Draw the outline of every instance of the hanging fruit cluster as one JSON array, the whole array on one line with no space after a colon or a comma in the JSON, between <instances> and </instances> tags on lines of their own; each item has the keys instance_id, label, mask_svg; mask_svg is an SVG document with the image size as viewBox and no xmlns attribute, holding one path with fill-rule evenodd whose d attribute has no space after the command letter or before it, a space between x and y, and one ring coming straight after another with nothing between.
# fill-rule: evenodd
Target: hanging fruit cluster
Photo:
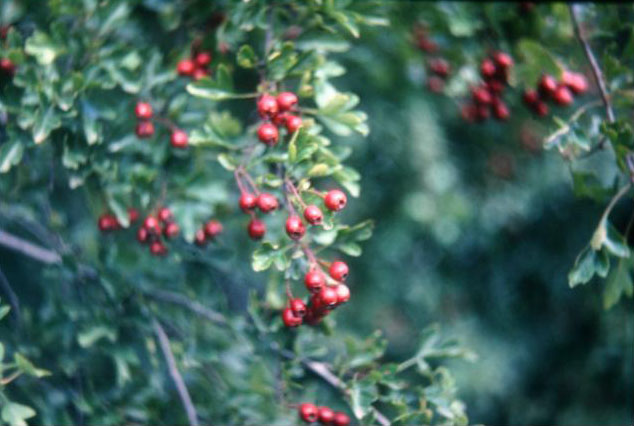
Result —
<instances>
[{"instance_id":1,"label":"hanging fruit cluster","mask_svg":"<svg viewBox=\"0 0 634 426\"><path fill-rule=\"evenodd\" d=\"M507 120L510 116L510 112L508 107L501 97L507 85L510 71L514 64L512 57L508 53L498 51L494 53L489 57L483 59L480 65L480 72L483 82L471 90L471 101L462 106L461 113L464 120L471 122L482 122L487 120L491 115L498 120L503 121Z\"/></svg>"},{"instance_id":2,"label":"hanging fruit cluster","mask_svg":"<svg viewBox=\"0 0 634 426\"><path fill-rule=\"evenodd\" d=\"M193 46L190 58L183 59L178 62L176 71L181 76L185 76L196 80L210 75L209 65L212 63L212 53L208 51L204 51L196 52L197 49Z\"/></svg>"},{"instance_id":3,"label":"hanging fruit cluster","mask_svg":"<svg viewBox=\"0 0 634 426\"><path fill-rule=\"evenodd\" d=\"M318 422L323 425L342 426L347 426L350 424L350 420L349 416L342 412L336 412L326 406L321 406L317 407L316 405L309 403L304 403L299 405L298 412L299 416L305 423L313 423Z\"/></svg>"},{"instance_id":4,"label":"hanging fruit cluster","mask_svg":"<svg viewBox=\"0 0 634 426\"><path fill-rule=\"evenodd\" d=\"M537 89L526 89L523 95L523 100L526 106L530 109L537 115L541 117L546 116L549 111L546 101L553 101L556 105L564 107L570 106L574 100L574 95L583 95L588 89L587 80L583 74L569 71L563 71L561 80L557 81L553 76L546 74L542 75L537 85Z\"/></svg>"}]
</instances>

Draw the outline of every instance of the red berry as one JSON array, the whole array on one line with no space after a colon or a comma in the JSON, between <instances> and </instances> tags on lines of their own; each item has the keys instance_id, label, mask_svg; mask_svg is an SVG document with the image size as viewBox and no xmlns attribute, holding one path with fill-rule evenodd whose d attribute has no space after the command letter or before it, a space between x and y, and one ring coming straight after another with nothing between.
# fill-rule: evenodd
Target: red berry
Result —
<instances>
[{"instance_id":1,"label":"red berry","mask_svg":"<svg viewBox=\"0 0 634 426\"><path fill-rule=\"evenodd\" d=\"M418 47L422 50L428 53L434 53L437 49L438 48L437 43L432 40L430 40L426 38L419 38L418 41Z\"/></svg>"},{"instance_id":2,"label":"red berry","mask_svg":"<svg viewBox=\"0 0 634 426\"><path fill-rule=\"evenodd\" d=\"M549 110L547 105L546 103L542 101L538 101L538 102L534 104L533 109L536 114L541 117L543 117L547 115Z\"/></svg>"},{"instance_id":3,"label":"red berry","mask_svg":"<svg viewBox=\"0 0 634 426\"><path fill-rule=\"evenodd\" d=\"M430 91L434 93L439 93L443 91L444 89L445 83L443 79L437 76L430 76L427 81L427 86Z\"/></svg>"},{"instance_id":4,"label":"red berry","mask_svg":"<svg viewBox=\"0 0 634 426\"><path fill-rule=\"evenodd\" d=\"M154 133L154 126L152 122L150 121L142 121L137 124L136 129L136 131L135 129L136 135L140 138L147 138L153 135Z\"/></svg>"},{"instance_id":5,"label":"red berry","mask_svg":"<svg viewBox=\"0 0 634 426\"><path fill-rule=\"evenodd\" d=\"M486 87L477 87L473 89L472 90L472 96L474 101L478 104L483 105L487 105L491 103L492 99L490 92L488 91Z\"/></svg>"},{"instance_id":6,"label":"red berry","mask_svg":"<svg viewBox=\"0 0 634 426\"><path fill-rule=\"evenodd\" d=\"M147 216L145 220L144 221L143 227L150 233L155 235L159 235L161 232L161 228L158 220L153 216Z\"/></svg>"},{"instance_id":7,"label":"red berry","mask_svg":"<svg viewBox=\"0 0 634 426\"><path fill-rule=\"evenodd\" d=\"M188 136L186 132L182 130L177 129L172 132L170 140L171 145L176 148L186 148L188 145Z\"/></svg>"},{"instance_id":8,"label":"red berry","mask_svg":"<svg viewBox=\"0 0 634 426\"><path fill-rule=\"evenodd\" d=\"M171 222L166 225L164 229L164 236L170 239L175 237L179 234L180 230L179 226L175 222Z\"/></svg>"},{"instance_id":9,"label":"red berry","mask_svg":"<svg viewBox=\"0 0 634 426\"><path fill-rule=\"evenodd\" d=\"M492 60L487 58L482 61L480 68L480 73L483 79L487 80L493 78L495 75L497 70L495 65L493 61Z\"/></svg>"},{"instance_id":10,"label":"red berry","mask_svg":"<svg viewBox=\"0 0 634 426\"><path fill-rule=\"evenodd\" d=\"M337 302L338 298L337 293L333 287L325 286L320 290L319 295L319 299L322 304L327 307L333 307Z\"/></svg>"},{"instance_id":11,"label":"red berry","mask_svg":"<svg viewBox=\"0 0 634 426\"><path fill-rule=\"evenodd\" d=\"M276 115L272 117L272 122L277 126L282 126L286 124L286 121L289 116L292 116L288 113L284 112Z\"/></svg>"},{"instance_id":12,"label":"red berry","mask_svg":"<svg viewBox=\"0 0 634 426\"><path fill-rule=\"evenodd\" d=\"M311 293L315 293L321 290L321 288L325 285L326 281L324 275L320 271L316 269L312 269L306 273L304 281L306 287Z\"/></svg>"},{"instance_id":13,"label":"red berry","mask_svg":"<svg viewBox=\"0 0 634 426\"><path fill-rule=\"evenodd\" d=\"M167 252L167 248L159 241L155 241L151 243L150 247L150 251L153 255L157 256L161 256L166 254Z\"/></svg>"},{"instance_id":14,"label":"red berry","mask_svg":"<svg viewBox=\"0 0 634 426\"><path fill-rule=\"evenodd\" d=\"M290 133L294 133L295 132L301 127L302 123L302 119L298 116L291 115L287 115L285 119L285 123L287 131Z\"/></svg>"},{"instance_id":15,"label":"red berry","mask_svg":"<svg viewBox=\"0 0 634 426\"><path fill-rule=\"evenodd\" d=\"M296 327L302 324L302 319L301 317L296 315L290 308L285 308L282 312L282 318L285 326L288 327Z\"/></svg>"},{"instance_id":16,"label":"red berry","mask_svg":"<svg viewBox=\"0 0 634 426\"><path fill-rule=\"evenodd\" d=\"M292 109L297 105L298 101L298 97L294 93L290 92L283 92L277 95L276 101L280 112L281 111L288 111Z\"/></svg>"},{"instance_id":17,"label":"red berry","mask_svg":"<svg viewBox=\"0 0 634 426\"><path fill-rule=\"evenodd\" d=\"M532 89L528 89L524 91L523 98L524 103L528 106L532 106L539 101L539 95L537 91Z\"/></svg>"},{"instance_id":18,"label":"red berry","mask_svg":"<svg viewBox=\"0 0 634 426\"><path fill-rule=\"evenodd\" d=\"M306 306L302 299L292 299L290 302L290 308L295 315L299 317L303 317L306 313Z\"/></svg>"},{"instance_id":19,"label":"red berry","mask_svg":"<svg viewBox=\"0 0 634 426\"><path fill-rule=\"evenodd\" d=\"M204 226L204 231L207 236L212 239L219 235L223 230L223 226L219 221L215 220L209 220Z\"/></svg>"},{"instance_id":20,"label":"red berry","mask_svg":"<svg viewBox=\"0 0 634 426\"><path fill-rule=\"evenodd\" d=\"M117 228L117 220L113 215L109 214L104 214L99 217L98 222L98 227L100 231L105 232L113 230Z\"/></svg>"},{"instance_id":21,"label":"red berry","mask_svg":"<svg viewBox=\"0 0 634 426\"><path fill-rule=\"evenodd\" d=\"M239 205L241 209L245 212L248 212L252 210L256 207L258 198L254 195L250 193L249 193L244 192L241 196L239 200Z\"/></svg>"},{"instance_id":22,"label":"red berry","mask_svg":"<svg viewBox=\"0 0 634 426\"><path fill-rule=\"evenodd\" d=\"M271 118L278 114L278 105L276 99L272 96L267 94L263 94L259 99L257 103L257 109L260 116L264 118Z\"/></svg>"},{"instance_id":23,"label":"red berry","mask_svg":"<svg viewBox=\"0 0 634 426\"><path fill-rule=\"evenodd\" d=\"M261 193L257 198L257 205L260 210L264 213L268 213L278 208L278 202L276 198L272 194L266 193Z\"/></svg>"},{"instance_id":24,"label":"red berry","mask_svg":"<svg viewBox=\"0 0 634 426\"><path fill-rule=\"evenodd\" d=\"M496 64L500 67L504 69L507 69L513 66L514 62L511 56L508 54L504 52L496 52L493 56L493 58Z\"/></svg>"},{"instance_id":25,"label":"red berry","mask_svg":"<svg viewBox=\"0 0 634 426\"><path fill-rule=\"evenodd\" d=\"M250 237L254 240L259 240L265 235L266 231L266 226L264 222L260 220L254 218L249 222L248 227L248 233Z\"/></svg>"},{"instance_id":26,"label":"red berry","mask_svg":"<svg viewBox=\"0 0 634 426\"><path fill-rule=\"evenodd\" d=\"M299 415L304 422L311 423L317 421L318 417L318 411L316 406L312 404L308 403L304 403L299 406Z\"/></svg>"},{"instance_id":27,"label":"red berry","mask_svg":"<svg viewBox=\"0 0 634 426\"><path fill-rule=\"evenodd\" d=\"M137 239L139 243L143 244L147 242L148 240L149 234L147 229L143 227L140 227L137 231Z\"/></svg>"},{"instance_id":28,"label":"red berry","mask_svg":"<svg viewBox=\"0 0 634 426\"><path fill-rule=\"evenodd\" d=\"M553 96L554 101L558 104L562 106L566 106L570 105L573 101L573 96L570 90L565 85L560 85L556 90Z\"/></svg>"},{"instance_id":29,"label":"red berry","mask_svg":"<svg viewBox=\"0 0 634 426\"><path fill-rule=\"evenodd\" d=\"M329 269L329 273L332 278L337 281L345 281L348 275L349 271L348 265L342 261L333 261Z\"/></svg>"},{"instance_id":30,"label":"red berry","mask_svg":"<svg viewBox=\"0 0 634 426\"><path fill-rule=\"evenodd\" d=\"M324 203L327 209L334 211L340 211L346 206L347 200L346 194L341 191L336 189L334 190L329 190L324 199Z\"/></svg>"},{"instance_id":31,"label":"red berry","mask_svg":"<svg viewBox=\"0 0 634 426\"><path fill-rule=\"evenodd\" d=\"M476 112L476 119L479 121L483 121L489 118L490 114L489 107L485 105L480 104L482 105L477 105Z\"/></svg>"},{"instance_id":32,"label":"red berry","mask_svg":"<svg viewBox=\"0 0 634 426\"><path fill-rule=\"evenodd\" d=\"M435 74L441 77L447 77L450 71L450 65L445 59L441 58L435 58L430 61L429 65L429 69Z\"/></svg>"},{"instance_id":33,"label":"red berry","mask_svg":"<svg viewBox=\"0 0 634 426\"><path fill-rule=\"evenodd\" d=\"M137 209L133 208L128 208L127 210L128 214L129 222L132 223L137 221L139 217L139 213Z\"/></svg>"},{"instance_id":34,"label":"red berry","mask_svg":"<svg viewBox=\"0 0 634 426\"><path fill-rule=\"evenodd\" d=\"M212 56L210 52L204 51L199 53L198 53L195 58L195 62L198 67L204 67L208 66L211 62L212 60Z\"/></svg>"},{"instance_id":35,"label":"red berry","mask_svg":"<svg viewBox=\"0 0 634 426\"><path fill-rule=\"evenodd\" d=\"M272 146L278 142L279 134L277 127L271 123L262 123L259 127L257 131L258 139L263 143Z\"/></svg>"},{"instance_id":36,"label":"red berry","mask_svg":"<svg viewBox=\"0 0 634 426\"><path fill-rule=\"evenodd\" d=\"M562 83L565 85L576 94L581 94L587 91L588 85L587 81L583 74L568 71L564 71L562 78Z\"/></svg>"},{"instance_id":37,"label":"red berry","mask_svg":"<svg viewBox=\"0 0 634 426\"><path fill-rule=\"evenodd\" d=\"M292 215L287 218L285 226L287 234L291 239L296 240L301 239L304 235L306 230L304 225L300 217L296 215Z\"/></svg>"},{"instance_id":38,"label":"red berry","mask_svg":"<svg viewBox=\"0 0 634 426\"><path fill-rule=\"evenodd\" d=\"M135 111L136 116L138 119L147 120L153 117L153 111L151 106L149 103L143 102L139 102L136 104Z\"/></svg>"},{"instance_id":39,"label":"red berry","mask_svg":"<svg viewBox=\"0 0 634 426\"><path fill-rule=\"evenodd\" d=\"M192 77L194 80L198 80L205 77L209 75L209 72L203 68L196 68L193 73L192 76Z\"/></svg>"},{"instance_id":40,"label":"red berry","mask_svg":"<svg viewBox=\"0 0 634 426\"><path fill-rule=\"evenodd\" d=\"M11 77L15 74L16 67L15 65L10 59L6 58L2 58L1 60L0 58L0 72L1 72Z\"/></svg>"},{"instance_id":41,"label":"red berry","mask_svg":"<svg viewBox=\"0 0 634 426\"><path fill-rule=\"evenodd\" d=\"M173 215L170 209L166 207L162 207L161 210L160 208L157 215L160 222L168 222L172 220L173 219Z\"/></svg>"},{"instance_id":42,"label":"red berry","mask_svg":"<svg viewBox=\"0 0 634 426\"><path fill-rule=\"evenodd\" d=\"M328 407L322 406L318 408L318 419L321 424L326 425L330 424L333 420L334 416L334 411Z\"/></svg>"},{"instance_id":43,"label":"red berry","mask_svg":"<svg viewBox=\"0 0 634 426\"><path fill-rule=\"evenodd\" d=\"M204 246L206 243L206 234L204 229L198 229L195 233L195 239L194 237L195 243L199 246Z\"/></svg>"},{"instance_id":44,"label":"red berry","mask_svg":"<svg viewBox=\"0 0 634 426\"><path fill-rule=\"evenodd\" d=\"M309 224L316 225L321 224L323 219L323 214L319 208L315 205L310 205L305 208L303 215Z\"/></svg>"},{"instance_id":45,"label":"red berry","mask_svg":"<svg viewBox=\"0 0 634 426\"><path fill-rule=\"evenodd\" d=\"M504 102L500 100L496 100L494 104L493 105L493 114L495 118L499 120L504 121L508 119L510 115L510 112L508 108Z\"/></svg>"},{"instance_id":46,"label":"red berry","mask_svg":"<svg viewBox=\"0 0 634 426\"><path fill-rule=\"evenodd\" d=\"M552 96L557 88L557 82L552 76L548 75L543 75L540 79L538 83L539 92L545 95Z\"/></svg>"},{"instance_id":47,"label":"red berry","mask_svg":"<svg viewBox=\"0 0 634 426\"><path fill-rule=\"evenodd\" d=\"M488 80L486 83L486 87L489 92L495 94L499 94L503 92L504 88L504 83L498 80Z\"/></svg>"},{"instance_id":48,"label":"red berry","mask_svg":"<svg viewBox=\"0 0 634 426\"><path fill-rule=\"evenodd\" d=\"M184 59L180 61L179 61L177 65L177 71L179 75L186 76L191 76L194 72L196 68L194 61L193 61L189 59Z\"/></svg>"},{"instance_id":49,"label":"red berry","mask_svg":"<svg viewBox=\"0 0 634 426\"><path fill-rule=\"evenodd\" d=\"M468 104L464 104L461 108L461 115L464 120L468 122L472 122L475 120L477 112L477 107L472 103L466 103Z\"/></svg>"},{"instance_id":50,"label":"red berry","mask_svg":"<svg viewBox=\"0 0 634 426\"><path fill-rule=\"evenodd\" d=\"M335 291L337 295L337 302L335 303L339 304L346 303L350 298L350 292L349 287L344 284L340 284L335 287Z\"/></svg>"},{"instance_id":51,"label":"red berry","mask_svg":"<svg viewBox=\"0 0 634 426\"><path fill-rule=\"evenodd\" d=\"M349 416L344 413L340 412L336 412L334 415L332 423L333 426L349 426L350 422L350 420Z\"/></svg>"}]
</instances>

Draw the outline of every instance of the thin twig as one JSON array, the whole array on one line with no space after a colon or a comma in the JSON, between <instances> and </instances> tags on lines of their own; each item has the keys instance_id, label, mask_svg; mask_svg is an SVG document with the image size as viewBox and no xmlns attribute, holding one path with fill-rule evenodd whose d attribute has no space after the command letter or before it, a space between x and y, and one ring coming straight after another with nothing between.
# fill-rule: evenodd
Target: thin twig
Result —
<instances>
[{"instance_id":1,"label":"thin twig","mask_svg":"<svg viewBox=\"0 0 634 426\"><path fill-rule=\"evenodd\" d=\"M548 145L558 138L568 133L571 129L571 125L579 119L585 112L591 108L601 104L601 101L596 100L587 103L580 107L576 112L571 115L566 124L561 127L551 134L544 139L544 145Z\"/></svg>"},{"instance_id":2,"label":"thin twig","mask_svg":"<svg viewBox=\"0 0 634 426\"><path fill-rule=\"evenodd\" d=\"M177 293L161 290L153 289L152 291L144 292L144 295L159 301L170 303L184 307L212 322L219 324L227 324L227 321L223 315L206 307L198 302L191 300L185 296Z\"/></svg>"},{"instance_id":3,"label":"thin twig","mask_svg":"<svg viewBox=\"0 0 634 426\"><path fill-rule=\"evenodd\" d=\"M177 368L175 359L170 347L170 342L165 332L157 320L153 318L153 327L168 366L169 373L177 389L179 396L184 407L188 418L189 424L193 426L199 425L196 411L187 388L181 375Z\"/></svg>"},{"instance_id":4,"label":"thin twig","mask_svg":"<svg viewBox=\"0 0 634 426\"><path fill-rule=\"evenodd\" d=\"M31 258L47 264L55 264L61 262L61 256L56 252L46 248L41 247L23 239L15 236L0 229L0 245L21 253Z\"/></svg>"}]
</instances>

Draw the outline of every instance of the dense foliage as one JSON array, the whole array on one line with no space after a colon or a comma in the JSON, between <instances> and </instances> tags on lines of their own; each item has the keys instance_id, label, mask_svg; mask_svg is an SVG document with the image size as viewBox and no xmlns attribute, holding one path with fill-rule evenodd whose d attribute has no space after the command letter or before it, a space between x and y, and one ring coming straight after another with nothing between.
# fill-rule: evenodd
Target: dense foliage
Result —
<instances>
[{"instance_id":1,"label":"dense foliage","mask_svg":"<svg viewBox=\"0 0 634 426\"><path fill-rule=\"evenodd\" d=\"M634 170L634 33L632 4L622 6L334 1L190 1L182 5L160 0L62 1L6 1L1 5L0 90L0 328L0 413L4 423L71 424L286 424L299 422L298 405L313 403L353 417L357 423L465 424L469 421L498 423L625 424L634 419L632 302L631 199ZM594 279L598 286L570 290Z\"/></svg>"}]
</instances>

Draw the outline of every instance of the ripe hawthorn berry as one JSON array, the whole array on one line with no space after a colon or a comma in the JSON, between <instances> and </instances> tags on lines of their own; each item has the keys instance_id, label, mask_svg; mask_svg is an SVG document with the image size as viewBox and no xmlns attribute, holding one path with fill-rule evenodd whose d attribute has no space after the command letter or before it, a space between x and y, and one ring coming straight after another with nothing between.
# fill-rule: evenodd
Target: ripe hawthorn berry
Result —
<instances>
[{"instance_id":1,"label":"ripe hawthorn berry","mask_svg":"<svg viewBox=\"0 0 634 426\"><path fill-rule=\"evenodd\" d=\"M137 124L135 131L137 137L142 138L146 138L151 137L154 133L154 126L152 122L150 121L142 121L138 123Z\"/></svg>"},{"instance_id":2,"label":"ripe hawthorn berry","mask_svg":"<svg viewBox=\"0 0 634 426\"><path fill-rule=\"evenodd\" d=\"M16 68L15 64L9 59L7 58L4 58L0 59L0 72L7 75L12 78L15 73L16 69Z\"/></svg>"},{"instance_id":3,"label":"ripe hawthorn berry","mask_svg":"<svg viewBox=\"0 0 634 426\"><path fill-rule=\"evenodd\" d=\"M137 241L142 244L146 243L148 240L149 234L148 230L144 227L140 227L137 231L136 238L137 236Z\"/></svg>"},{"instance_id":4,"label":"ripe hawthorn berry","mask_svg":"<svg viewBox=\"0 0 634 426\"><path fill-rule=\"evenodd\" d=\"M245 192L241 194L239 201L239 205L241 209L245 212L248 212L252 210L256 207L258 198L254 195L250 193Z\"/></svg>"},{"instance_id":5,"label":"ripe hawthorn berry","mask_svg":"<svg viewBox=\"0 0 634 426\"><path fill-rule=\"evenodd\" d=\"M573 93L577 94L581 94L586 92L588 87L587 81L583 74L568 71L564 71L562 78L562 83L568 87Z\"/></svg>"},{"instance_id":6,"label":"ripe hawthorn berry","mask_svg":"<svg viewBox=\"0 0 634 426\"><path fill-rule=\"evenodd\" d=\"M312 225L317 225L322 223L323 218L323 214L321 210L315 205L308 205L303 212L304 216L308 223Z\"/></svg>"},{"instance_id":7,"label":"ripe hawthorn berry","mask_svg":"<svg viewBox=\"0 0 634 426\"><path fill-rule=\"evenodd\" d=\"M299 317L303 317L306 313L306 306L303 300L301 299L292 299L290 302L290 308L295 315Z\"/></svg>"},{"instance_id":8,"label":"ripe hawthorn berry","mask_svg":"<svg viewBox=\"0 0 634 426\"><path fill-rule=\"evenodd\" d=\"M257 205L260 210L264 213L268 213L277 209L278 207L278 200L272 194L266 193L261 193L257 198Z\"/></svg>"},{"instance_id":9,"label":"ripe hawthorn berry","mask_svg":"<svg viewBox=\"0 0 634 426\"><path fill-rule=\"evenodd\" d=\"M98 227L100 231L105 232L113 230L117 228L117 220L113 215L109 214L104 214L99 217L98 222Z\"/></svg>"},{"instance_id":10,"label":"ripe hawthorn berry","mask_svg":"<svg viewBox=\"0 0 634 426\"><path fill-rule=\"evenodd\" d=\"M137 221L139 217L139 213L137 209L133 208L128 208L127 210L128 214L129 222L132 223Z\"/></svg>"},{"instance_id":11,"label":"ripe hawthorn berry","mask_svg":"<svg viewBox=\"0 0 634 426\"><path fill-rule=\"evenodd\" d=\"M332 424L334 426L349 426L350 422L350 420L349 416L344 413L340 412L336 412L333 417Z\"/></svg>"},{"instance_id":12,"label":"ripe hawthorn berry","mask_svg":"<svg viewBox=\"0 0 634 426\"><path fill-rule=\"evenodd\" d=\"M212 61L212 57L211 53L207 51L204 51L197 54L194 61L197 66L200 67L204 67L208 66L211 62Z\"/></svg>"},{"instance_id":13,"label":"ripe hawthorn berry","mask_svg":"<svg viewBox=\"0 0 634 426\"><path fill-rule=\"evenodd\" d=\"M271 146L275 145L278 141L279 137L279 133L277 128L274 124L270 123L262 123L257 130L257 134L259 141L267 145Z\"/></svg>"},{"instance_id":14,"label":"ripe hawthorn berry","mask_svg":"<svg viewBox=\"0 0 634 426\"><path fill-rule=\"evenodd\" d=\"M329 273L332 278L337 281L345 281L349 273L349 269L347 264L342 261L334 261L330 266Z\"/></svg>"},{"instance_id":15,"label":"ripe hawthorn berry","mask_svg":"<svg viewBox=\"0 0 634 426\"><path fill-rule=\"evenodd\" d=\"M161 207L163 208L160 208L157 214L157 216L160 222L168 222L172 220L173 219L173 215L170 209L166 207Z\"/></svg>"},{"instance_id":16,"label":"ripe hawthorn berry","mask_svg":"<svg viewBox=\"0 0 634 426\"><path fill-rule=\"evenodd\" d=\"M175 237L179 234L180 230L180 229L179 225L174 222L170 222L165 226L164 230L164 234L166 238L170 239Z\"/></svg>"},{"instance_id":17,"label":"ripe hawthorn berry","mask_svg":"<svg viewBox=\"0 0 634 426\"><path fill-rule=\"evenodd\" d=\"M143 226L150 234L159 235L160 235L161 232L161 228L159 222L156 217L150 215L146 217L144 221Z\"/></svg>"},{"instance_id":18,"label":"ripe hawthorn berry","mask_svg":"<svg viewBox=\"0 0 634 426\"><path fill-rule=\"evenodd\" d=\"M138 102L135 107L135 114L138 119L145 120L151 119L153 115L153 111L152 108L150 104L145 102Z\"/></svg>"},{"instance_id":19,"label":"ripe hawthorn berry","mask_svg":"<svg viewBox=\"0 0 634 426\"><path fill-rule=\"evenodd\" d=\"M282 312L282 318L283 322L286 327L296 327L302 324L302 317L296 315L291 309L292 308L285 308Z\"/></svg>"},{"instance_id":20,"label":"ripe hawthorn berry","mask_svg":"<svg viewBox=\"0 0 634 426\"><path fill-rule=\"evenodd\" d=\"M272 117L271 121L277 126L284 126L288 117L292 115L291 114L284 112L280 113L279 113L273 117Z\"/></svg>"},{"instance_id":21,"label":"ripe hawthorn berry","mask_svg":"<svg viewBox=\"0 0 634 426\"><path fill-rule=\"evenodd\" d=\"M198 80L205 77L209 75L209 72L203 68L196 68L193 73L192 76L192 77L194 80Z\"/></svg>"},{"instance_id":22,"label":"ripe hawthorn berry","mask_svg":"<svg viewBox=\"0 0 634 426\"><path fill-rule=\"evenodd\" d=\"M304 225L300 217L296 215L292 215L287 218L285 226L286 231L289 237L294 240L300 240L304 235L306 230Z\"/></svg>"},{"instance_id":23,"label":"ripe hawthorn berry","mask_svg":"<svg viewBox=\"0 0 634 426\"><path fill-rule=\"evenodd\" d=\"M557 89L557 82L551 75L543 74L538 83L538 87L541 94L552 96Z\"/></svg>"},{"instance_id":24,"label":"ripe hawthorn berry","mask_svg":"<svg viewBox=\"0 0 634 426\"><path fill-rule=\"evenodd\" d=\"M526 89L523 94L523 99L524 103L528 106L532 106L539 101L539 95L537 91L532 89Z\"/></svg>"},{"instance_id":25,"label":"ripe hawthorn berry","mask_svg":"<svg viewBox=\"0 0 634 426\"><path fill-rule=\"evenodd\" d=\"M504 88L504 83L498 80L490 80L485 83L488 91L493 94L500 94L503 92Z\"/></svg>"},{"instance_id":26,"label":"ripe hawthorn berry","mask_svg":"<svg viewBox=\"0 0 634 426\"><path fill-rule=\"evenodd\" d=\"M195 62L190 59L183 59L178 62L177 67L177 73L182 76L191 76L194 72L196 68Z\"/></svg>"},{"instance_id":27,"label":"ripe hawthorn berry","mask_svg":"<svg viewBox=\"0 0 634 426\"><path fill-rule=\"evenodd\" d=\"M508 119L510 115L510 112L508 108L504 102L500 100L498 100L494 103L493 108L493 114L495 118L501 121L504 121Z\"/></svg>"},{"instance_id":28,"label":"ripe hawthorn berry","mask_svg":"<svg viewBox=\"0 0 634 426\"><path fill-rule=\"evenodd\" d=\"M337 305L342 304L347 302L350 298L350 292L349 287L344 284L339 284L335 287L335 291L337 295Z\"/></svg>"},{"instance_id":29,"label":"ripe hawthorn berry","mask_svg":"<svg viewBox=\"0 0 634 426\"><path fill-rule=\"evenodd\" d=\"M480 73L483 79L487 80L493 78L495 75L497 70L495 64L492 60L487 58L483 60L480 66Z\"/></svg>"},{"instance_id":30,"label":"ripe hawthorn berry","mask_svg":"<svg viewBox=\"0 0 634 426\"><path fill-rule=\"evenodd\" d=\"M562 106L566 106L570 105L573 101L573 96L571 92L566 85L559 85L553 95L553 99L557 104Z\"/></svg>"},{"instance_id":31,"label":"ripe hawthorn berry","mask_svg":"<svg viewBox=\"0 0 634 426\"><path fill-rule=\"evenodd\" d=\"M334 189L329 191L324 198L324 203L327 209L334 211L340 211L346 206L347 200L345 193L338 189Z\"/></svg>"},{"instance_id":32,"label":"ripe hawthorn berry","mask_svg":"<svg viewBox=\"0 0 634 426\"><path fill-rule=\"evenodd\" d=\"M327 307L331 307L337 304L338 297L337 293L334 288L328 286L324 286L319 293L319 299L323 306Z\"/></svg>"},{"instance_id":33,"label":"ripe hawthorn berry","mask_svg":"<svg viewBox=\"0 0 634 426\"><path fill-rule=\"evenodd\" d=\"M318 419L320 423L326 425L330 424L333 420L334 416L334 411L330 408L325 406L321 406L319 407L318 408Z\"/></svg>"},{"instance_id":34,"label":"ripe hawthorn berry","mask_svg":"<svg viewBox=\"0 0 634 426\"><path fill-rule=\"evenodd\" d=\"M298 102L298 98L296 94L292 92L283 92L278 94L276 100L279 111L283 112L288 111L292 109L296 106Z\"/></svg>"},{"instance_id":35,"label":"ripe hawthorn berry","mask_svg":"<svg viewBox=\"0 0 634 426\"><path fill-rule=\"evenodd\" d=\"M260 116L264 118L273 118L278 112L279 107L277 103L276 98L268 94L263 94L257 102L257 110Z\"/></svg>"},{"instance_id":36,"label":"ripe hawthorn berry","mask_svg":"<svg viewBox=\"0 0 634 426\"><path fill-rule=\"evenodd\" d=\"M496 52L493 56L493 58L495 62L500 68L505 69L511 68L513 66L514 62L511 56L508 54L504 52Z\"/></svg>"},{"instance_id":37,"label":"ripe hawthorn berry","mask_svg":"<svg viewBox=\"0 0 634 426\"><path fill-rule=\"evenodd\" d=\"M473 89L472 90L472 96L474 101L478 104L483 105L487 105L491 103L492 102L492 98L490 92L488 91L486 87L477 87Z\"/></svg>"},{"instance_id":38,"label":"ripe hawthorn berry","mask_svg":"<svg viewBox=\"0 0 634 426\"><path fill-rule=\"evenodd\" d=\"M204 226L204 231L207 236L212 239L219 235L223 230L223 226L219 221L211 219Z\"/></svg>"},{"instance_id":39,"label":"ripe hawthorn berry","mask_svg":"<svg viewBox=\"0 0 634 426\"><path fill-rule=\"evenodd\" d=\"M319 292L326 282L325 278L321 271L317 269L310 269L306 274L304 278L304 282L306 287L311 293L315 293Z\"/></svg>"},{"instance_id":40,"label":"ripe hawthorn berry","mask_svg":"<svg viewBox=\"0 0 634 426\"><path fill-rule=\"evenodd\" d=\"M476 119L479 121L484 121L489 118L490 114L489 106L481 104L476 106Z\"/></svg>"},{"instance_id":41,"label":"ripe hawthorn berry","mask_svg":"<svg viewBox=\"0 0 634 426\"><path fill-rule=\"evenodd\" d=\"M285 119L285 125L288 132L289 133L293 133L297 131L301 126L302 124L302 120L299 116L291 115L287 115Z\"/></svg>"},{"instance_id":42,"label":"ripe hawthorn berry","mask_svg":"<svg viewBox=\"0 0 634 426\"><path fill-rule=\"evenodd\" d=\"M467 103L461 106L461 115L464 120L468 122L472 122L475 120L477 112L477 107L472 103Z\"/></svg>"},{"instance_id":43,"label":"ripe hawthorn berry","mask_svg":"<svg viewBox=\"0 0 634 426\"><path fill-rule=\"evenodd\" d=\"M434 93L439 93L443 91L444 89L445 83L443 79L437 76L430 76L427 81L427 86L430 91Z\"/></svg>"},{"instance_id":44,"label":"ripe hawthorn berry","mask_svg":"<svg viewBox=\"0 0 634 426\"><path fill-rule=\"evenodd\" d=\"M167 248L159 241L155 241L151 243L150 248L150 252L155 256L162 256L166 254L167 252Z\"/></svg>"},{"instance_id":45,"label":"ripe hawthorn berry","mask_svg":"<svg viewBox=\"0 0 634 426\"><path fill-rule=\"evenodd\" d=\"M265 235L266 231L266 224L262 221L258 219L254 218L249 222L247 229L250 238L254 240L259 240Z\"/></svg>"},{"instance_id":46,"label":"ripe hawthorn berry","mask_svg":"<svg viewBox=\"0 0 634 426\"><path fill-rule=\"evenodd\" d=\"M318 420L318 412L317 408L314 404L306 403L302 403L298 409L300 418L304 421L308 423L312 423Z\"/></svg>"},{"instance_id":47,"label":"ripe hawthorn berry","mask_svg":"<svg viewBox=\"0 0 634 426\"><path fill-rule=\"evenodd\" d=\"M546 103L542 101L538 101L533 105L533 109L537 116L543 117L547 115L549 111L549 109Z\"/></svg>"},{"instance_id":48,"label":"ripe hawthorn berry","mask_svg":"<svg viewBox=\"0 0 634 426\"><path fill-rule=\"evenodd\" d=\"M178 148L186 148L188 145L188 136L186 132L182 130L178 129L173 131L170 138L170 142L173 147Z\"/></svg>"},{"instance_id":49,"label":"ripe hawthorn berry","mask_svg":"<svg viewBox=\"0 0 634 426\"><path fill-rule=\"evenodd\" d=\"M430 61L429 66L430 71L435 74L441 77L447 77L450 71L450 65L445 59L441 58L435 58Z\"/></svg>"},{"instance_id":50,"label":"ripe hawthorn berry","mask_svg":"<svg viewBox=\"0 0 634 426\"><path fill-rule=\"evenodd\" d=\"M195 233L194 239L195 243L199 246L204 246L206 243L206 234L204 229L198 229Z\"/></svg>"}]
</instances>

